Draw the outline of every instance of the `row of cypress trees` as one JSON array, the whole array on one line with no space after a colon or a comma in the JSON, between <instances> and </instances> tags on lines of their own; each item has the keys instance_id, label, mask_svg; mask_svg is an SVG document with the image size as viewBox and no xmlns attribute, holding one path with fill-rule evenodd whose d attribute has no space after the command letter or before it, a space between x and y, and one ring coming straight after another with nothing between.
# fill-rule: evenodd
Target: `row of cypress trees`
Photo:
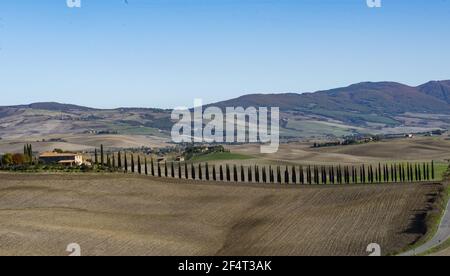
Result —
<instances>
[{"instance_id":1,"label":"row of cypress trees","mask_svg":"<svg viewBox=\"0 0 450 276\"><path fill-rule=\"evenodd\" d=\"M410 182L429 181L435 179L434 166L434 162L419 164L400 164L369 166L363 165L359 167L339 166L314 166L270 167L226 165L212 166L207 163L197 165L178 162L164 163L155 163L152 158L150 166L151 172L148 171L146 162L144 162L145 174L160 177L169 177L183 179L223 181L232 182L243 182L299 184L342 184L404 182ZM141 169L140 159L138 159L138 174L144 173Z\"/></svg>"},{"instance_id":2,"label":"row of cypress trees","mask_svg":"<svg viewBox=\"0 0 450 276\"><path fill-rule=\"evenodd\" d=\"M435 180L435 167L434 160L430 163L405 163L352 166L317 166L313 165L303 166L271 166L267 167L227 165L211 166L207 163L197 165L178 162L164 163L156 162L151 158L150 163L150 168L146 157L137 156L123 152L114 153L105 155L103 146L100 147L100 158L96 149L94 159L96 166L106 167L112 170L142 174L158 177L167 177L183 179L205 180L235 182L245 182L291 184L342 184L404 182L415 182Z\"/></svg>"}]
</instances>

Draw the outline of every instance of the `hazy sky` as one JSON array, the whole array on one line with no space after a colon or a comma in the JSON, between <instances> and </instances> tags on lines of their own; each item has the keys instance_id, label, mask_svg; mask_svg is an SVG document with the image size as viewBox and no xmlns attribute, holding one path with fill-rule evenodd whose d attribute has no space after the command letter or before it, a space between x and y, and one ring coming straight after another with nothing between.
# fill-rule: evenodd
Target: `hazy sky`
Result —
<instances>
[{"instance_id":1,"label":"hazy sky","mask_svg":"<svg viewBox=\"0 0 450 276\"><path fill-rule=\"evenodd\" d=\"M22 104L40 101L56 101L98 107L138 106L171 108L182 105L193 106L193 98L203 98L207 103L251 93L305 92L344 86L355 82L389 80L415 85L434 79L450 79L450 2L446 0L382 0L383 8L369 9L364 0L129 0L127 5L124 0L83 0L81 9L68 9L65 0L0 0L0 105Z\"/></svg>"}]
</instances>

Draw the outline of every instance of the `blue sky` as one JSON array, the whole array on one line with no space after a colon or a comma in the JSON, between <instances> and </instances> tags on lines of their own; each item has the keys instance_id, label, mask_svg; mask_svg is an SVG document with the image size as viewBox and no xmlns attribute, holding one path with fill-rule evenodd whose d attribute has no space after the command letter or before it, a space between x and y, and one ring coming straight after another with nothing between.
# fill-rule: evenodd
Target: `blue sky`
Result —
<instances>
[{"instance_id":1,"label":"blue sky","mask_svg":"<svg viewBox=\"0 0 450 276\"><path fill-rule=\"evenodd\" d=\"M417 85L429 80L450 79L450 0L382 0L383 8L369 9L364 0L129 0L127 5L123 0L82 0L82 9L67 9L66 0L1 0L0 5L0 105L21 104L42 101L56 101L98 107L118 107L122 106L161 107L192 106L194 98L203 98L205 102L213 102L251 93L307 92L344 86L355 82L388 80Z\"/></svg>"}]
</instances>

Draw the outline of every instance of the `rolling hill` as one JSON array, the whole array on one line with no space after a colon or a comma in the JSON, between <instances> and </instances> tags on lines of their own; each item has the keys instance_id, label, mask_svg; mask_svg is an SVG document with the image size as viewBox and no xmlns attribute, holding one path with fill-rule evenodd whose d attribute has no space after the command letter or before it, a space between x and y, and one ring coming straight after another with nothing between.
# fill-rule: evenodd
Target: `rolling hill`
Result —
<instances>
[{"instance_id":1,"label":"rolling hill","mask_svg":"<svg viewBox=\"0 0 450 276\"><path fill-rule=\"evenodd\" d=\"M286 138L313 137L337 137L359 133L373 133L418 132L441 128L446 129L450 128L450 81L432 81L416 87L393 82L364 82L345 87L311 93L265 94L253 94L212 104L219 107L240 106L244 107L255 106L280 107L282 119L282 136ZM142 108L99 109L68 104L53 103L49 102L25 105L0 107L0 137L16 137L58 134L101 133L135 135L153 135L168 136L173 123L170 119L170 110Z\"/></svg>"},{"instance_id":2,"label":"rolling hill","mask_svg":"<svg viewBox=\"0 0 450 276\"><path fill-rule=\"evenodd\" d=\"M388 123L388 125L397 125L401 124L394 117L407 113L442 114L450 114L450 81L435 81L416 87L412 87L398 83L390 82L367 82L351 85L347 87L312 93L294 94L254 94L214 104L221 107L232 106L278 106L283 111L298 111L307 114L314 114L356 125L364 125L371 122L376 123Z\"/></svg>"}]
</instances>

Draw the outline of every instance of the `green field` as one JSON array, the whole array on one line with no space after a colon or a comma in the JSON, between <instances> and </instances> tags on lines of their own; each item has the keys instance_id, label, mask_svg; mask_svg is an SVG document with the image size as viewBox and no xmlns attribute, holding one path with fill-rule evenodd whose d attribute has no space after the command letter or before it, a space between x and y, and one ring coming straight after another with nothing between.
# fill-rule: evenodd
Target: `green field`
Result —
<instances>
[{"instance_id":1,"label":"green field","mask_svg":"<svg viewBox=\"0 0 450 276\"><path fill-rule=\"evenodd\" d=\"M252 159L253 157L241 154L234 153L228 152L217 152L219 153L214 153L197 156L194 157L190 160L188 161L195 162L207 162L215 161L236 160L245 160Z\"/></svg>"}]
</instances>

